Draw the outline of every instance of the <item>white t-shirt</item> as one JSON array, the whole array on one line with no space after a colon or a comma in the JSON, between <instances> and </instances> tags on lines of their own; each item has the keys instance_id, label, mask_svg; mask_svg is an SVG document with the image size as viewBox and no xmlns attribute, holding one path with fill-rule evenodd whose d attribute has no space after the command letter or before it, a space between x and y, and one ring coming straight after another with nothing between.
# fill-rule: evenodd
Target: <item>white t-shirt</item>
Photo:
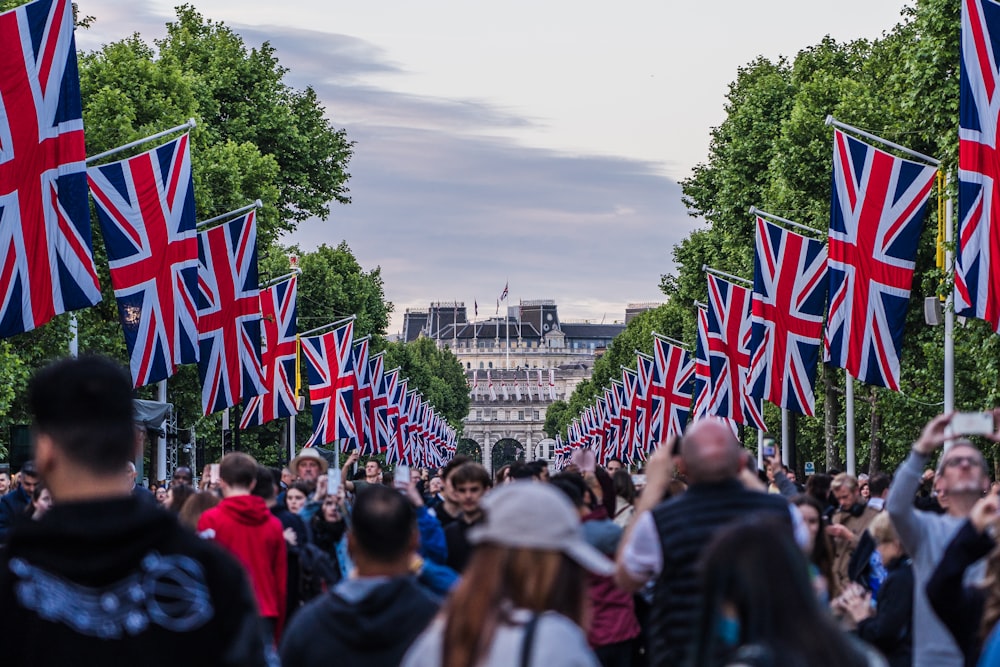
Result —
<instances>
[{"instance_id":1,"label":"white t-shirt","mask_svg":"<svg viewBox=\"0 0 1000 667\"><path fill-rule=\"evenodd\" d=\"M533 667L601 667L588 645L583 631L569 619L555 612L545 612L538 618L529 664ZM531 617L531 611L520 609L510 611L511 622L498 625L487 658L481 663L482 667L518 667L521 663L525 628ZM401 667L439 667L442 663L442 654L444 619L439 616L413 644L404 658Z\"/></svg>"}]
</instances>

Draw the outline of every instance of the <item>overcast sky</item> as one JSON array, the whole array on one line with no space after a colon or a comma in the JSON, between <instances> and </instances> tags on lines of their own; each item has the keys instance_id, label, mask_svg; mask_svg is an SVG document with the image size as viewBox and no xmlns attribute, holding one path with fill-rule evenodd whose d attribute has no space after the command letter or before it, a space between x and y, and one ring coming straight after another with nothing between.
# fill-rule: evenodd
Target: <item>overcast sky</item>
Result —
<instances>
[{"instance_id":1,"label":"overcast sky","mask_svg":"<svg viewBox=\"0 0 1000 667\"><path fill-rule=\"evenodd\" d=\"M693 2L630 0L614 4L584 0L509 0L503 4L454 0L347 2L336 0L193 0L199 11L238 30L251 47L270 40L294 87L314 86L332 122L357 143L349 170L352 204L334 207L328 221L306 221L290 240L308 248L347 241L364 267L382 266L387 298L397 306L390 332L399 331L405 307L424 307L432 300L464 300L470 309L477 299L481 317L493 314L497 297L509 279L511 300L555 298L563 319L621 320L627 301L660 301L659 276L672 270L671 248L699 223L684 213L678 182L707 157L710 129L724 119L724 95L738 68L758 56L791 56L829 34L839 40L877 37L900 20L902 0L842 0L836 3L801 0ZM161 36L177 2L150 0L78 0L80 12L97 18L92 29L78 31L78 47L89 50L139 31L148 41Z\"/></svg>"}]
</instances>

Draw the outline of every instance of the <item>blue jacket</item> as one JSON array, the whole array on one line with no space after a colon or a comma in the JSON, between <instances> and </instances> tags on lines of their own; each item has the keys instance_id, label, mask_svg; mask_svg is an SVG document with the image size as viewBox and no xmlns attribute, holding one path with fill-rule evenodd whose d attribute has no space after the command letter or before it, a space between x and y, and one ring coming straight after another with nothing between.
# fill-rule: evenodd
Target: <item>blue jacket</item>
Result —
<instances>
[{"instance_id":1,"label":"blue jacket","mask_svg":"<svg viewBox=\"0 0 1000 667\"><path fill-rule=\"evenodd\" d=\"M31 496L20 487L0 497L0 544L7 542L8 533L16 518L24 514L27 507L31 500Z\"/></svg>"}]
</instances>

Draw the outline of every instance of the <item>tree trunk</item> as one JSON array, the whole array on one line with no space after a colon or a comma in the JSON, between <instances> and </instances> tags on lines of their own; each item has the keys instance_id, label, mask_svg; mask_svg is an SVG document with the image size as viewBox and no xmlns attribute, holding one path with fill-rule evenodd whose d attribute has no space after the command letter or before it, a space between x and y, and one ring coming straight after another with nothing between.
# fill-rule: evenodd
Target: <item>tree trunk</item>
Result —
<instances>
[{"instance_id":1,"label":"tree trunk","mask_svg":"<svg viewBox=\"0 0 1000 667\"><path fill-rule=\"evenodd\" d=\"M824 412L824 428L826 459L826 471L838 466L838 458L837 427L839 419L839 393L834 382L834 372L830 367L823 365L823 376L825 393Z\"/></svg>"},{"instance_id":2,"label":"tree trunk","mask_svg":"<svg viewBox=\"0 0 1000 667\"><path fill-rule=\"evenodd\" d=\"M870 449L868 473L872 475L879 471L881 467L881 450L882 440L880 434L883 418L876 405L877 399L876 387L872 386L870 392L870 396L869 400L871 407L871 430Z\"/></svg>"}]
</instances>

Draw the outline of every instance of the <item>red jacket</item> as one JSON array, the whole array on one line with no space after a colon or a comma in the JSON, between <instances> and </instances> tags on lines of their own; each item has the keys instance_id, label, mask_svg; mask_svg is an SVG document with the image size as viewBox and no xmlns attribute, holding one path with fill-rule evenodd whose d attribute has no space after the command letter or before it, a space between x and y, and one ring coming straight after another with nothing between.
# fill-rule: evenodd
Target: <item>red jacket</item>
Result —
<instances>
[{"instance_id":1,"label":"red jacket","mask_svg":"<svg viewBox=\"0 0 1000 667\"><path fill-rule=\"evenodd\" d=\"M214 531L203 536L213 539L234 555L247 571L257 600L259 614L263 617L276 619L276 630L280 634L286 617L287 559L286 545L280 521L270 513L262 498L251 495L226 497L219 505L203 513L198 523L198 532Z\"/></svg>"}]
</instances>

